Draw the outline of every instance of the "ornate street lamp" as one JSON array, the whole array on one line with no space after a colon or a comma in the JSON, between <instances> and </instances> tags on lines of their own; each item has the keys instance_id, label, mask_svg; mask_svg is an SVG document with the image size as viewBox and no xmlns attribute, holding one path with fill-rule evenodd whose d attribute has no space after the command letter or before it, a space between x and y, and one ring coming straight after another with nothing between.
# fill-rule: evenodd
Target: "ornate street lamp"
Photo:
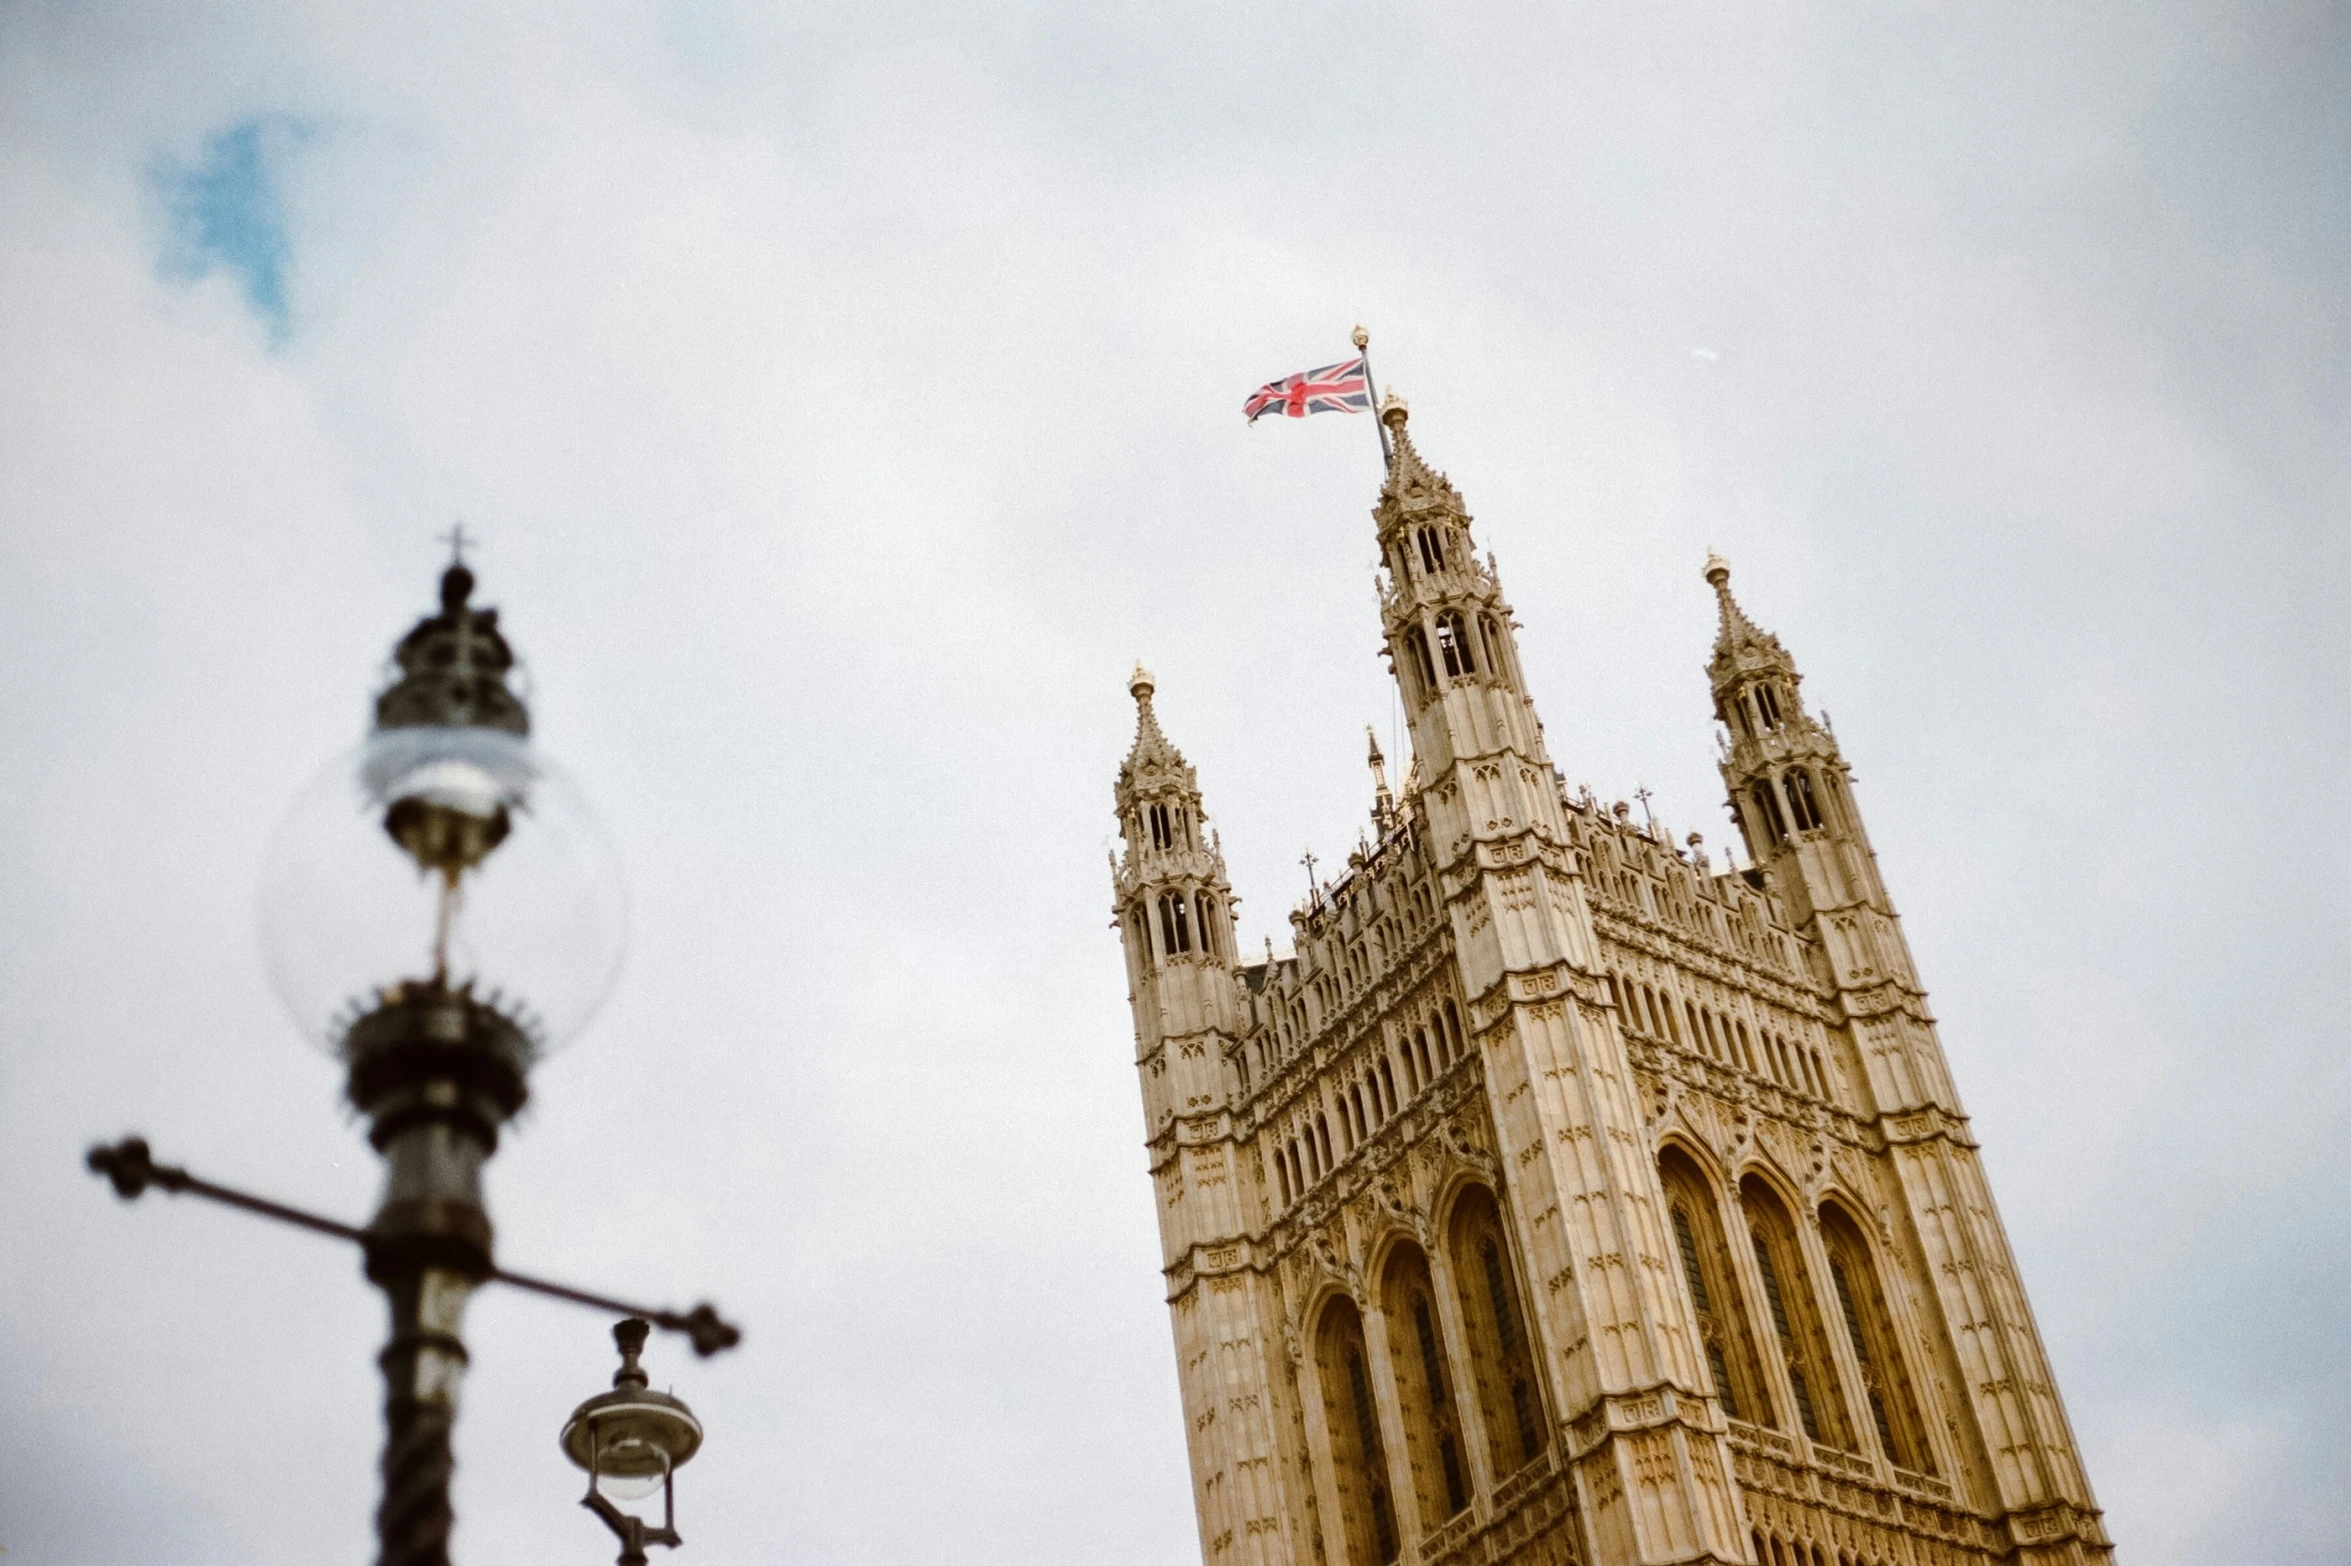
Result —
<instances>
[{"instance_id":1,"label":"ornate street lamp","mask_svg":"<svg viewBox=\"0 0 2351 1566\"><path fill-rule=\"evenodd\" d=\"M642 1319L627 1319L612 1329L623 1362L613 1378L612 1390L587 1399L574 1412L560 1433L563 1450L590 1478L581 1504L600 1518L622 1543L616 1566L649 1566L645 1546L656 1543L672 1549L683 1543L675 1528L674 1473L700 1449L703 1429L683 1400L653 1390L638 1363L650 1326ZM616 1503L646 1499L657 1489L662 1493L663 1520L657 1528Z\"/></svg>"},{"instance_id":2,"label":"ornate street lamp","mask_svg":"<svg viewBox=\"0 0 2351 1566\"><path fill-rule=\"evenodd\" d=\"M371 733L357 749L332 763L292 809L270 850L260 915L270 977L298 1024L346 1065L346 1093L387 1166L382 1204L363 1231L153 1165L143 1141L92 1150L89 1163L129 1198L154 1182L358 1241L391 1309L391 1337L382 1355L387 1436L378 1522L381 1566L445 1566L450 1528L451 1432L463 1367L462 1311L474 1287L491 1279L638 1315L691 1334L700 1353L728 1346L739 1336L706 1305L688 1315L647 1310L497 1269L479 1178L505 1124L525 1102L529 1067L580 1031L610 986L621 951L626 906L611 852L575 787L531 740L528 707L508 683L516 662L493 610L470 605L475 580L460 558L442 575L440 611L420 619L395 648L396 677L377 699Z\"/></svg>"}]
</instances>

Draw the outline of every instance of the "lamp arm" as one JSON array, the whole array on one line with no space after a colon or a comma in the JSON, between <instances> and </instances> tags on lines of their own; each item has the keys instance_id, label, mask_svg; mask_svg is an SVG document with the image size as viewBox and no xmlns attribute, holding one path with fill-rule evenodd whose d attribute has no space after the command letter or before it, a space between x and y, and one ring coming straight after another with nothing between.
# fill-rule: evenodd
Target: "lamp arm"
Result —
<instances>
[{"instance_id":1,"label":"lamp arm","mask_svg":"<svg viewBox=\"0 0 2351 1566\"><path fill-rule=\"evenodd\" d=\"M143 1138L130 1137L115 1145L91 1146L85 1160L89 1170L109 1180L122 1200L134 1200L153 1185L173 1194L189 1194L366 1247L372 1237L365 1229L201 1179L184 1168L155 1163ZM707 1357L740 1344L741 1330L722 1319L707 1301L684 1313L649 1308L493 1266L484 1279L605 1311L642 1317L661 1328L688 1336L698 1356Z\"/></svg>"}]
</instances>

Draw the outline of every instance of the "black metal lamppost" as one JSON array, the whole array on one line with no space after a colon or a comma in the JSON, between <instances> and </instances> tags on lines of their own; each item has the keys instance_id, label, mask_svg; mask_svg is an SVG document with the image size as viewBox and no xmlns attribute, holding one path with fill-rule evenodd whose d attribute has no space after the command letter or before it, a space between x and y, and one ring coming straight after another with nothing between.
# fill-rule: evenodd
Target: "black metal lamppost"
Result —
<instances>
[{"instance_id":1,"label":"black metal lamppost","mask_svg":"<svg viewBox=\"0 0 2351 1566\"><path fill-rule=\"evenodd\" d=\"M612 855L575 787L531 741L528 708L508 683L516 662L494 610L470 605L474 577L459 557L442 576L440 610L419 620L395 648L396 677L377 699L370 736L326 771L293 808L272 847L262 902L263 936L273 982L300 1023L345 1063L347 1099L363 1115L386 1170L382 1203L364 1230L154 1165L143 1140L93 1149L87 1161L128 1199L155 1183L358 1242L391 1310L391 1337L382 1355L387 1433L378 1524L380 1566L447 1566L452 1427L466 1355L461 1316L474 1287L493 1280L635 1316L688 1335L705 1356L740 1338L707 1304L688 1314L645 1309L497 1268L479 1178L504 1126L525 1103L529 1067L578 1032L603 997L617 968L626 909Z\"/></svg>"}]
</instances>

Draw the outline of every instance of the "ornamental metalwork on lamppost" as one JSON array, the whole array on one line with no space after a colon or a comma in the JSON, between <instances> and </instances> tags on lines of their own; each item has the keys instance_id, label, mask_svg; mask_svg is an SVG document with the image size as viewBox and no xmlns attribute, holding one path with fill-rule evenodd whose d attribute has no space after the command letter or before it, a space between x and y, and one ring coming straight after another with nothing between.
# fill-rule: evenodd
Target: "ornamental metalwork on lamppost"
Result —
<instances>
[{"instance_id":1,"label":"ornamental metalwork on lamppost","mask_svg":"<svg viewBox=\"0 0 2351 1566\"><path fill-rule=\"evenodd\" d=\"M638 1316L689 1335L705 1355L739 1338L707 1304L688 1314L648 1310L497 1267L480 1171L526 1098L529 1068L580 1030L610 987L621 949L626 907L612 854L575 786L532 740L528 705L509 683L517 663L493 608L475 608L461 539L440 585L440 606L402 637L365 742L329 766L291 811L271 848L260 917L272 981L300 1025L345 1064L347 1100L363 1115L386 1170L381 1205L363 1230L156 1165L140 1139L91 1150L89 1164L130 1198L152 1184L229 1203L361 1244L368 1276L388 1297L392 1332L382 1355L387 1433L378 1524L380 1566L445 1566L450 1528L451 1434L464 1367L463 1312L474 1287L491 1280Z\"/></svg>"}]
</instances>

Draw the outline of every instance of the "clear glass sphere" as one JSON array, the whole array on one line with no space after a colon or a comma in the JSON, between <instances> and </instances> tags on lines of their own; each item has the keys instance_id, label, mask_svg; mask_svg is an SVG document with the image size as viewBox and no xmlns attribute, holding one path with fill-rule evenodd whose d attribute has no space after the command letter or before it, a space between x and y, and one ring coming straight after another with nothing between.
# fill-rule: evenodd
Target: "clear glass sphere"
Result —
<instances>
[{"instance_id":1,"label":"clear glass sphere","mask_svg":"<svg viewBox=\"0 0 2351 1566\"><path fill-rule=\"evenodd\" d=\"M480 727L416 726L376 730L362 745L331 762L290 808L268 849L259 905L261 939L272 983L303 1033L334 1052L355 1016L374 1007L379 990L407 981L442 980L471 992L523 1026L539 1055L559 1047L587 1024L616 977L626 931L626 901L616 860L603 833L570 777L521 735Z\"/></svg>"}]
</instances>

